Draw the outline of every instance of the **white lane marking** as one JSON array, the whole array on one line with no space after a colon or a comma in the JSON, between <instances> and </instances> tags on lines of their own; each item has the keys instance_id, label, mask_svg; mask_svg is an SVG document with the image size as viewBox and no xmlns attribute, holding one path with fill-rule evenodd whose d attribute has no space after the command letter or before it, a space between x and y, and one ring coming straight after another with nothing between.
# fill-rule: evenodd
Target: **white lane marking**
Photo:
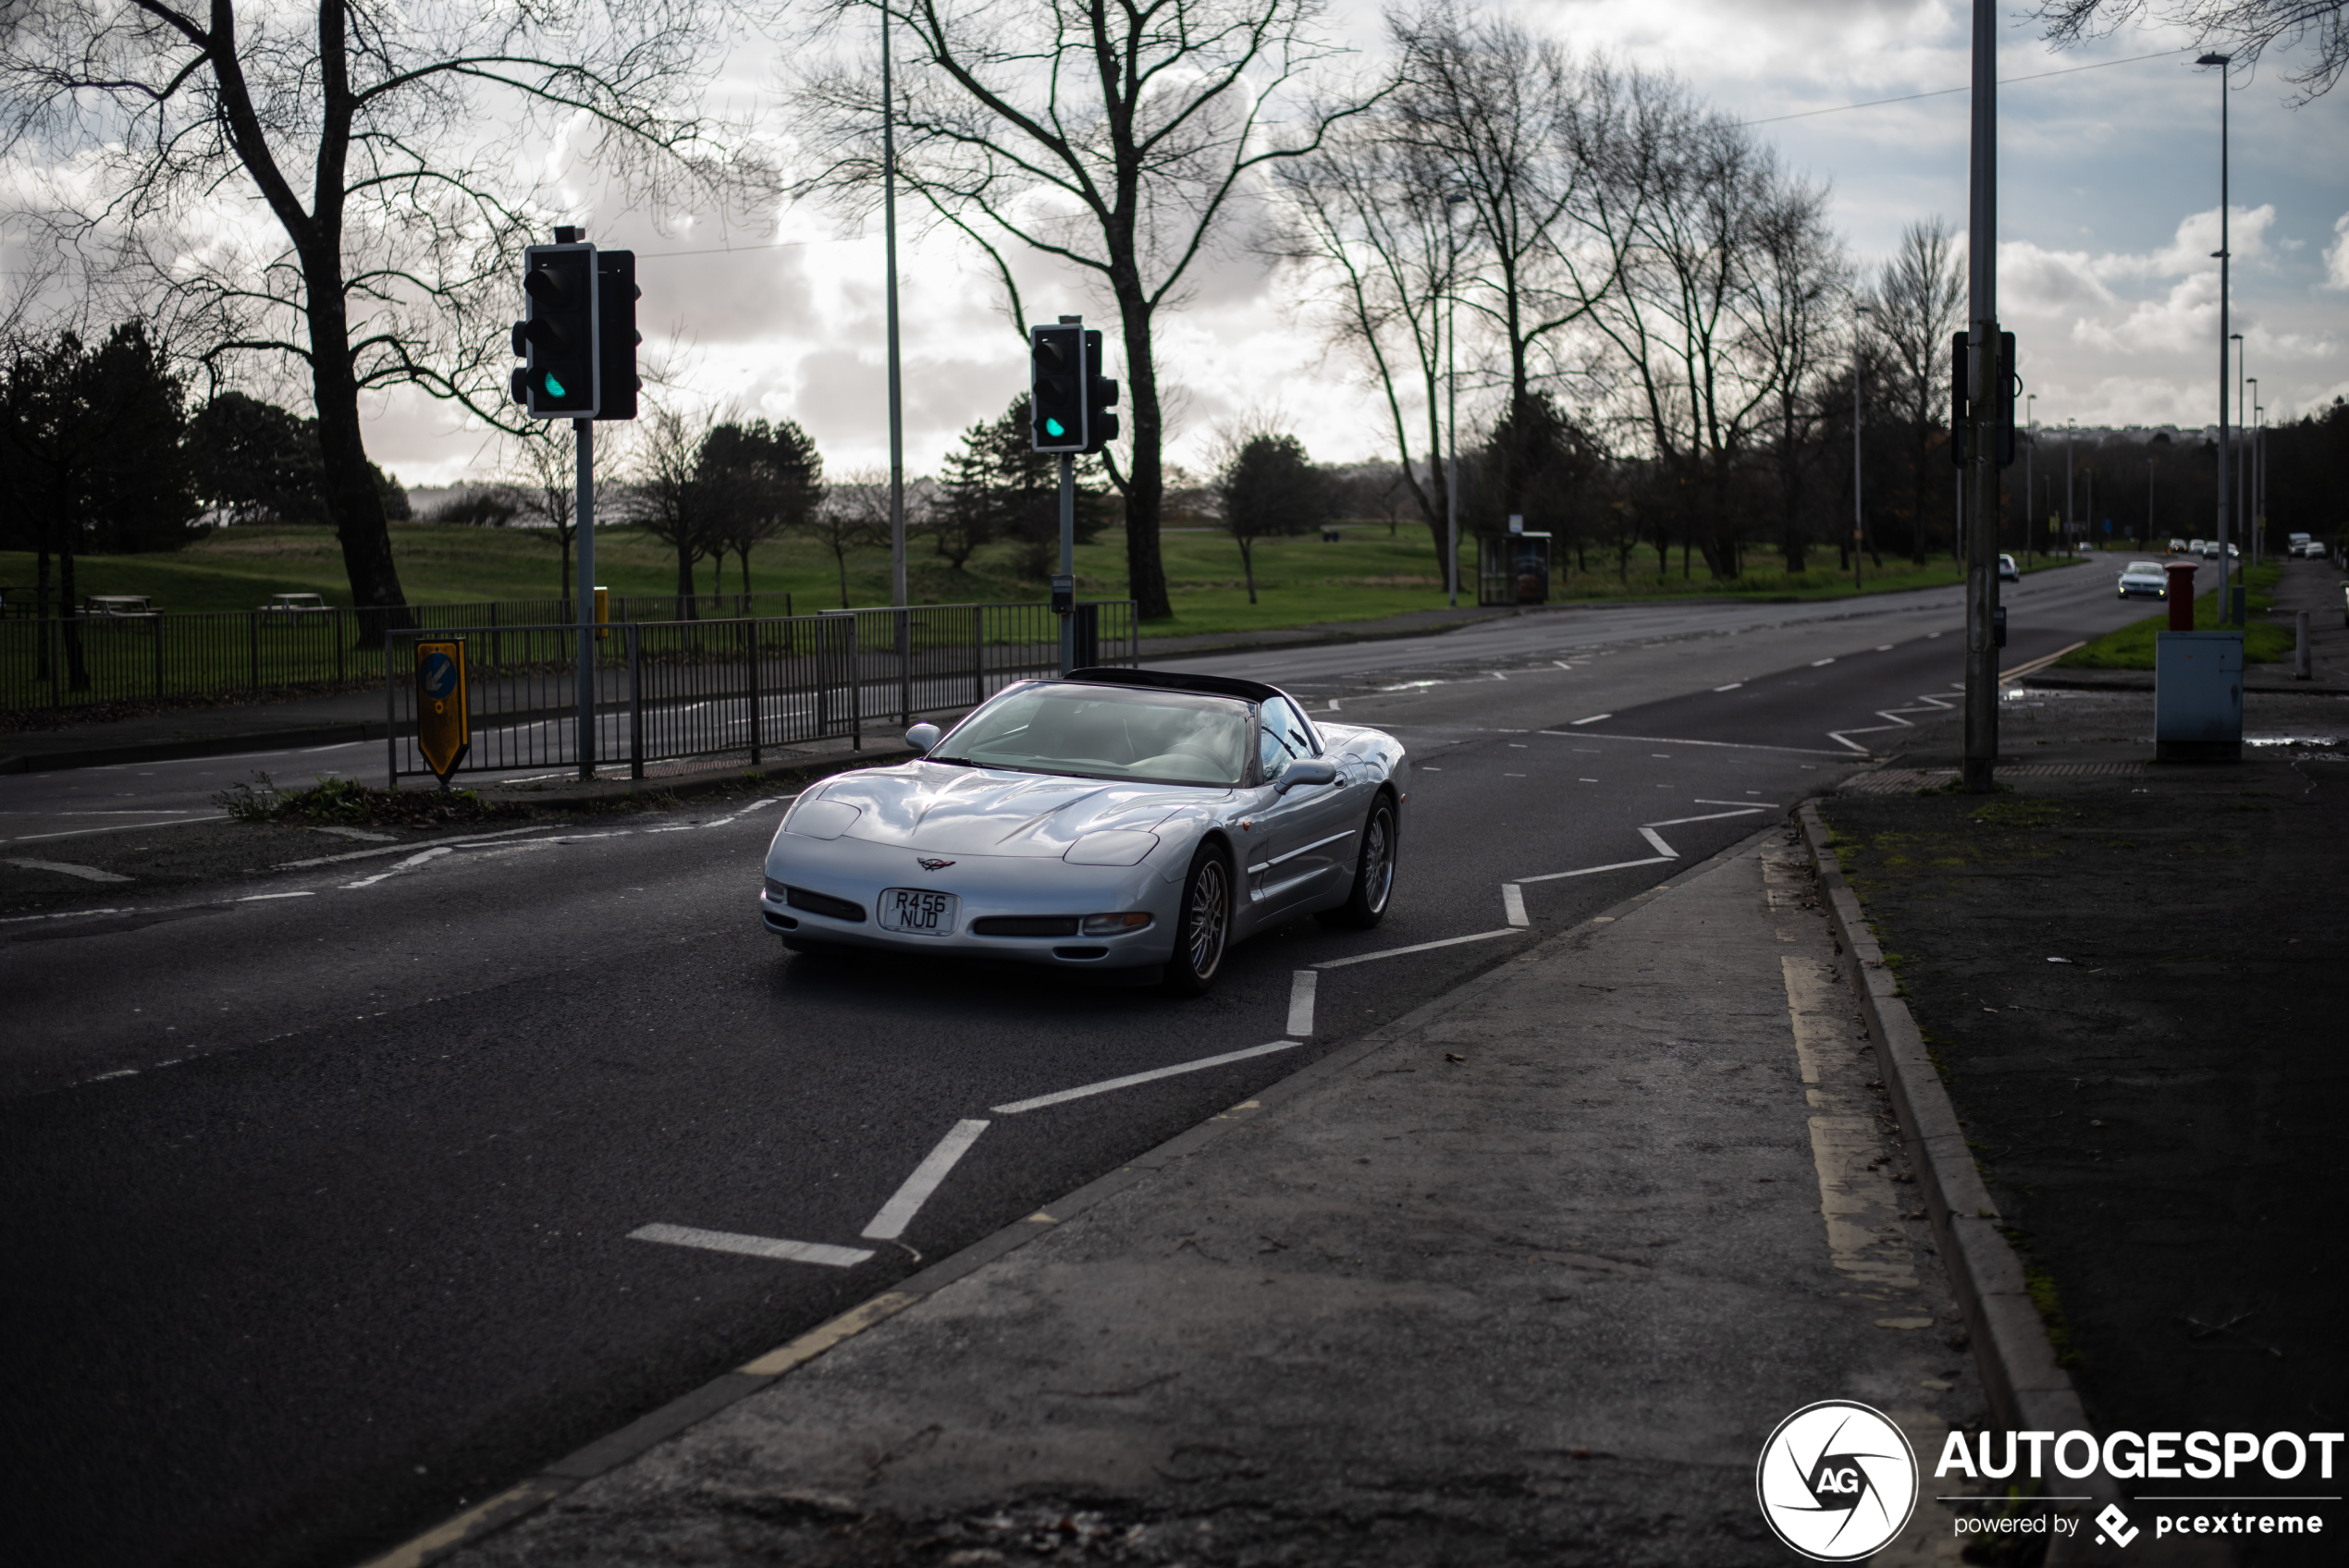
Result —
<instances>
[{"instance_id":1,"label":"white lane marking","mask_svg":"<svg viewBox=\"0 0 2349 1568\"><path fill-rule=\"evenodd\" d=\"M916 1168L860 1233L867 1239L894 1241L901 1236L919 1209L990 1123L987 1121L965 1119L956 1123Z\"/></svg>"},{"instance_id":2,"label":"white lane marking","mask_svg":"<svg viewBox=\"0 0 2349 1568\"><path fill-rule=\"evenodd\" d=\"M245 896L233 901L259 901L315 896L313 890L297 891Z\"/></svg>"},{"instance_id":3,"label":"white lane marking","mask_svg":"<svg viewBox=\"0 0 2349 1568\"><path fill-rule=\"evenodd\" d=\"M279 864L275 869L294 869L344 863L401 852L407 846L403 843L382 849L358 851ZM437 840L443 846L507 838L524 833L550 831L554 824L541 824Z\"/></svg>"},{"instance_id":4,"label":"white lane marking","mask_svg":"<svg viewBox=\"0 0 2349 1568\"><path fill-rule=\"evenodd\" d=\"M1501 889L1507 922L1512 927L1524 927L1530 925L1519 886L1514 883L1503 884Z\"/></svg>"},{"instance_id":5,"label":"white lane marking","mask_svg":"<svg viewBox=\"0 0 2349 1568\"><path fill-rule=\"evenodd\" d=\"M35 859L18 858L6 860L5 864L23 868L54 872L90 881L105 883L125 883L132 881L132 877L110 872L92 866Z\"/></svg>"},{"instance_id":6,"label":"white lane marking","mask_svg":"<svg viewBox=\"0 0 2349 1568\"><path fill-rule=\"evenodd\" d=\"M795 794L790 796L760 799L750 803L728 816L700 825L703 828L713 828L727 826L742 817L769 805L789 802L797 798Z\"/></svg>"},{"instance_id":7,"label":"white lane marking","mask_svg":"<svg viewBox=\"0 0 2349 1568\"><path fill-rule=\"evenodd\" d=\"M1611 713L1602 713L1570 722L1575 726L1580 726L1601 721L1613 717ZM1542 731L1545 733L1559 733L1549 731Z\"/></svg>"},{"instance_id":8,"label":"white lane marking","mask_svg":"<svg viewBox=\"0 0 2349 1568\"><path fill-rule=\"evenodd\" d=\"M1328 969L1500 937L1524 934L1521 928L1512 926L1491 931L1429 942L1317 963L1314 968Z\"/></svg>"},{"instance_id":9,"label":"white lane marking","mask_svg":"<svg viewBox=\"0 0 2349 1568\"><path fill-rule=\"evenodd\" d=\"M1575 667L1565 661L1553 659L1552 663L1558 668L1571 672Z\"/></svg>"},{"instance_id":10,"label":"white lane marking","mask_svg":"<svg viewBox=\"0 0 2349 1568\"><path fill-rule=\"evenodd\" d=\"M1757 805L1743 805L1738 809L1713 814L1664 820L1651 824L1651 828L1737 817L1747 815L1759 815L1763 808Z\"/></svg>"},{"instance_id":11,"label":"white lane marking","mask_svg":"<svg viewBox=\"0 0 2349 1568\"><path fill-rule=\"evenodd\" d=\"M1274 1052L1294 1048L1301 1042L1285 1039L1252 1047L1180 1063L990 1108L998 1114L1016 1114L1177 1075L1184 1074ZM1322 963L1317 969L1334 966Z\"/></svg>"},{"instance_id":12,"label":"white lane marking","mask_svg":"<svg viewBox=\"0 0 2349 1568\"><path fill-rule=\"evenodd\" d=\"M45 815L62 817L134 815L146 816L189 815L186 809L154 808L141 810L105 810L66 811L51 813L23 812L10 812L0 815Z\"/></svg>"},{"instance_id":13,"label":"white lane marking","mask_svg":"<svg viewBox=\"0 0 2349 1568\"><path fill-rule=\"evenodd\" d=\"M835 1268L855 1267L873 1257L871 1251L656 1223L645 1225L629 1233L630 1239Z\"/></svg>"},{"instance_id":14,"label":"white lane marking","mask_svg":"<svg viewBox=\"0 0 2349 1568\"><path fill-rule=\"evenodd\" d=\"M311 748L301 749L297 754L316 754L326 752L344 749L363 744L374 744L375 742L350 741Z\"/></svg>"},{"instance_id":15,"label":"white lane marking","mask_svg":"<svg viewBox=\"0 0 2349 1568\"><path fill-rule=\"evenodd\" d=\"M1313 1027L1318 975L1312 969L1293 971L1292 989L1285 1028L1286 1034L1302 1038L1310 1036L1313 1032Z\"/></svg>"},{"instance_id":16,"label":"white lane marking","mask_svg":"<svg viewBox=\"0 0 2349 1568\"><path fill-rule=\"evenodd\" d=\"M394 876L406 869L420 865L440 856L455 852L451 847L445 845L424 851L398 863L384 872L341 887L346 890L364 888Z\"/></svg>"},{"instance_id":17,"label":"white lane marking","mask_svg":"<svg viewBox=\"0 0 2349 1568\"><path fill-rule=\"evenodd\" d=\"M1627 862L1555 873L1518 877L1520 884L1574 877L1645 865L1664 864L1674 856L1655 856Z\"/></svg>"},{"instance_id":18,"label":"white lane marking","mask_svg":"<svg viewBox=\"0 0 2349 1568\"><path fill-rule=\"evenodd\" d=\"M84 918L99 915L128 913L123 907L108 906L101 908L60 912L0 918L0 925L55 919Z\"/></svg>"},{"instance_id":19,"label":"white lane marking","mask_svg":"<svg viewBox=\"0 0 2349 1568\"><path fill-rule=\"evenodd\" d=\"M150 830L155 827L228 820L227 814L215 814L199 816L186 817L174 821L151 821L20 836L0 840L4 842L24 843L58 838L129 831Z\"/></svg>"},{"instance_id":20,"label":"white lane marking","mask_svg":"<svg viewBox=\"0 0 2349 1568\"><path fill-rule=\"evenodd\" d=\"M1812 662L1810 668L1819 668L1836 662L1835 658L1831 656Z\"/></svg>"},{"instance_id":21,"label":"white lane marking","mask_svg":"<svg viewBox=\"0 0 2349 1568\"><path fill-rule=\"evenodd\" d=\"M1608 732L1594 732L1583 738L1617 740L1630 741L1709 747L1726 749L1752 749L1843 758L1845 753L1815 748L1800 748L1758 743L1732 742L1638 735L1624 735ZM1543 730L1542 734L1574 739L1567 731ZM1594 720L1577 720L1578 725Z\"/></svg>"},{"instance_id":22,"label":"white lane marking","mask_svg":"<svg viewBox=\"0 0 2349 1568\"><path fill-rule=\"evenodd\" d=\"M1596 778L1578 778L1578 781L1592 783L1596 783L1600 781Z\"/></svg>"},{"instance_id":23,"label":"white lane marking","mask_svg":"<svg viewBox=\"0 0 2349 1568\"><path fill-rule=\"evenodd\" d=\"M1497 671L1489 671L1488 673L1494 680L1507 681L1507 675Z\"/></svg>"},{"instance_id":24,"label":"white lane marking","mask_svg":"<svg viewBox=\"0 0 2349 1568\"><path fill-rule=\"evenodd\" d=\"M1340 702L1334 698L1330 703L1327 711L1334 713L1340 711Z\"/></svg>"},{"instance_id":25,"label":"white lane marking","mask_svg":"<svg viewBox=\"0 0 2349 1568\"><path fill-rule=\"evenodd\" d=\"M405 842L396 835L380 833L345 827L321 826L311 829L319 832L362 841L383 843L397 843Z\"/></svg>"},{"instance_id":26,"label":"white lane marking","mask_svg":"<svg viewBox=\"0 0 2349 1568\"><path fill-rule=\"evenodd\" d=\"M1677 853L1652 827L1642 827L1638 830L1662 856L1669 858L1679 858Z\"/></svg>"},{"instance_id":27,"label":"white lane marking","mask_svg":"<svg viewBox=\"0 0 2349 1568\"><path fill-rule=\"evenodd\" d=\"M1719 692L1740 689L1744 682L1739 681L1718 686L1713 689L1716 692Z\"/></svg>"},{"instance_id":28,"label":"white lane marking","mask_svg":"<svg viewBox=\"0 0 2349 1568\"><path fill-rule=\"evenodd\" d=\"M1725 805L1752 805L1760 809L1768 810L1784 809L1774 802L1734 802L1723 800L1712 800L1702 798L1692 798L1692 803L1706 803Z\"/></svg>"},{"instance_id":29,"label":"white lane marking","mask_svg":"<svg viewBox=\"0 0 2349 1568\"><path fill-rule=\"evenodd\" d=\"M1921 694L1914 700L1925 705L1877 711L1876 716L1891 721L1882 726L1854 728L1844 730L1828 732L1829 738L1863 755L1870 754L1869 749L1848 738L1851 735L1874 733L1900 728L1914 728L1903 715L1950 710L1956 704L1940 697L1929 694ZM1954 685L1949 690L1954 692L1962 692L1962 687Z\"/></svg>"},{"instance_id":30,"label":"white lane marking","mask_svg":"<svg viewBox=\"0 0 2349 1568\"><path fill-rule=\"evenodd\" d=\"M1885 644L1883 645L1878 645L1875 651L1892 651L1894 644Z\"/></svg>"}]
</instances>

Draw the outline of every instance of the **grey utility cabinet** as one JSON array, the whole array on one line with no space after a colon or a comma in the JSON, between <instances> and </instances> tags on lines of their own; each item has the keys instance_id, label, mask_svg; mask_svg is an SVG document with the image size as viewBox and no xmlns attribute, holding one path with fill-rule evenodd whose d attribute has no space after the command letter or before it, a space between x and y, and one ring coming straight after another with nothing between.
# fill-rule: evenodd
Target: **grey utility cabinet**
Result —
<instances>
[{"instance_id":1,"label":"grey utility cabinet","mask_svg":"<svg viewBox=\"0 0 2349 1568\"><path fill-rule=\"evenodd\" d=\"M2239 761L2242 756L2244 637L2241 631L2200 631L2157 632L2156 680L2156 754L2158 761Z\"/></svg>"}]
</instances>

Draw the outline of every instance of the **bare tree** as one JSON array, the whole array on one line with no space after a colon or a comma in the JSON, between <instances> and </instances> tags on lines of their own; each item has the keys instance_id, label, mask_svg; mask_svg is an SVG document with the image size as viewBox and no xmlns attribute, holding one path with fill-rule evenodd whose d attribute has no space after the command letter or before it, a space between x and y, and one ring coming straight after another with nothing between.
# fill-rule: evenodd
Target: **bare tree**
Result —
<instances>
[{"instance_id":1,"label":"bare tree","mask_svg":"<svg viewBox=\"0 0 2349 1568\"><path fill-rule=\"evenodd\" d=\"M1804 497L1809 472L1822 454L1815 437L1822 418L1821 382L1832 354L1838 365L1848 360L1848 341L1839 330L1839 308L1849 303L1851 278L1842 247L1826 222L1826 189L1789 179L1754 217L1751 228L1753 259L1745 270L1746 288L1740 308L1749 351L1756 357L1772 393L1773 429L1769 456L1777 492L1781 541L1789 574L1805 570Z\"/></svg>"},{"instance_id":2,"label":"bare tree","mask_svg":"<svg viewBox=\"0 0 2349 1568\"><path fill-rule=\"evenodd\" d=\"M1445 317L1443 307L1453 285L1458 236L1449 218L1444 177L1425 155L1396 140L1384 116L1339 128L1315 158L1293 162L1278 171L1288 211L1266 249L1303 276L1306 297L1318 300L1326 336L1356 356L1383 398L1392 432L1394 472L1427 527L1440 565L1448 535L1443 434ZM1416 401L1424 423L1426 484L1413 462L1406 398Z\"/></svg>"},{"instance_id":3,"label":"bare tree","mask_svg":"<svg viewBox=\"0 0 2349 1568\"><path fill-rule=\"evenodd\" d=\"M891 543L890 475L884 468L864 468L848 472L800 522L798 531L826 550L835 561L841 608L851 607L845 572L848 555L873 548L887 548Z\"/></svg>"},{"instance_id":4,"label":"bare tree","mask_svg":"<svg viewBox=\"0 0 2349 1568\"><path fill-rule=\"evenodd\" d=\"M1081 0L829 0L834 18L881 8L913 38L915 57L898 74L898 177L938 217L977 243L994 265L1017 324L1026 315L1005 249L1017 245L1077 270L1111 294L1122 329L1130 461L1110 472L1125 497L1130 589L1145 619L1172 614L1160 549L1165 410L1153 332L1160 311L1181 304L1195 264L1211 252L1236 206L1251 199L1262 171L1316 150L1332 127L1362 107L1357 100L1308 106L1295 91L1303 75L1340 52L1318 31L1324 0L1139 0L1118 6ZM803 78L794 98L830 157L800 187L868 207L883 180L876 69L834 64Z\"/></svg>"},{"instance_id":5,"label":"bare tree","mask_svg":"<svg viewBox=\"0 0 2349 1568\"><path fill-rule=\"evenodd\" d=\"M574 586L571 562L576 536L576 454L570 427L562 422L535 422L514 439L514 467L519 476L509 488L520 510L545 525L545 537L558 547L560 557L559 594L564 605L562 619L570 621ZM605 487L599 476L595 497L599 510Z\"/></svg>"},{"instance_id":6,"label":"bare tree","mask_svg":"<svg viewBox=\"0 0 2349 1568\"><path fill-rule=\"evenodd\" d=\"M1468 216L1469 251L1454 291L1498 349L1506 399L1496 429L1530 432L1543 418L1532 407L1538 386L1556 384L1568 335L1615 288L1626 255L1622 227L1598 222L1604 159L1614 155L1624 128L1609 74L1579 67L1563 47L1498 16L1464 15L1457 0L1430 0L1415 15L1390 14L1389 27L1399 57L1392 130ZM1513 447L1497 453L1500 513L1520 512L1532 480L1529 453ZM1637 195L1644 187L1635 180L1617 184Z\"/></svg>"},{"instance_id":7,"label":"bare tree","mask_svg":"<svg viewBox=\"0 0 2349 1568\"><path fill-rule=\"evenodd\" d=\"M2314 51L2314 59L2285 76L2300 89L2303 104L2331 90L2349 65L2349 5L2343 0L2043 0L2032 16L2045 25L2045 36L2060 45L2104 34L2150 13L2156 23L2191 31L2200 48L2223 47L2239 65L2256 63L2270 44L2298 45L2306 41Z\"/></svg>"},{"instance_id":8,"label":"bare tree","mask_svg":"<svg viewBox=\"0 0 2349 1568\"><path fill-rule=\"evenodd\" d=\"M1948 483L1949 464L1933 462L1934 439L1942 432L1950 339L1963 319L1967 281L1949 224L1937 216L1907 225L1894 255L1882 264L1872 299L1871 333L1889 352L1892 383L1889 388L1908 434L1911 558L1922 565L1927 550L1926 516L1943 511L1946 496L1952 542L1955 538L1955 492Z\"/></svg>"},{"instance_id":9,"label":"bare tree","mask_svg":"<svg viewBox=\"0 0 2349 1568\"><path fill-rule=\"evenodd\" d=\"M711 425L664 403L653 403L639 423L635 441L636 451L625 508L629 519L673 550L677 563L676 619L698 619L694 571L695 561L719 547L719 507L701 470L700 455Z\"/></svg>"},{"instance_id":10,"label":"bare tree","mask_svg":"<svg viewBox=\"0 0 2349 1568\"><path fill-rule=\"evenodd\" d=\"M0 151L55 174L33 213L64 246L104 256L122 287L169 300L206 323L203 358L216 375L240 358L305 367L324 459L325 494L356 604L383 610L404 605L379 493L365 457L359 415L363 393L408 385L510 426L505 389L515 252L545 217L533 152L579 135L578 152L602 173L671 203L756 183L756 157L725 157L725 132L697 106L717 28L711 0L656 0L618 7L574 0L516 0L482 6L389 6L317 0L278 8L228 0L56 0L13 12L0 44ZM265 209L276 234L244 241L232 217L239 192Z\"/></svg>"},{"instance_id":11,"label":"bare tree","mask_svg":"<svg viewBox=\"0 0 2349 1568\"><path fill-rule=\"evenodd\" d=\"M1769 358L1754 356L1741 311L1751 302L1758 221L1776 202L1783 179L1773 157L1746 129L1704 106L1668 79L1634 76L1629 80L1630 147L1612 178L1638 181L1638 190L1619 190L1605 214L1625 249L1624 286L1605 298L1592 320L1619 352L1619 371L1656 466L1644 487L1680 527L1684 556L1692 544L1716 577L1735 577L1740 571L1740 470L1763 423L1774 384Z\"/></svg>"}]
</instances>

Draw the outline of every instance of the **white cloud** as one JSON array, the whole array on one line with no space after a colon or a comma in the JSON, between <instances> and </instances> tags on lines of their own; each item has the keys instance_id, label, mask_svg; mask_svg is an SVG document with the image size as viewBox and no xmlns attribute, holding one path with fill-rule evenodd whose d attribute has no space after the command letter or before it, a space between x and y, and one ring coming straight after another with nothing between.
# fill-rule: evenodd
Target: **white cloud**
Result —
<instances>
[{"instance_id":1,"label":"white cloud","mask_svg":"<svg viewBox=\"0 0 2349 1568\"><path fill-rule=\"evenodd\" d=\"M2335 241L2324 253L2328 275L2325 287L2336 289L2349 289L2349 214L2344 214L2334 224Z\"/></svg>"}]
</instances>

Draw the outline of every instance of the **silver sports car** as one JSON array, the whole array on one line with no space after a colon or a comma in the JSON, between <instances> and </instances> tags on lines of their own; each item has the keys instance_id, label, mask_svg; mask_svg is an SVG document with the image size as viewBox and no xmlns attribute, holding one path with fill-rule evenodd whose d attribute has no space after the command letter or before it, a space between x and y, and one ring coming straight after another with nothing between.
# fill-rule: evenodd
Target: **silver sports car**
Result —
<instances>
[{"instance_id":1,"label":"silver sports car","mask_svg":"<svg viewBox=\"0 0 2349 1568\"><path fill-rule=\"evenodd\" d=\"M1375 729L1317 724L1279 689L1248 680L1145 670L1092 668L1007 687L945 732L916 724L907 739L926 754L902 765L848 772L810 787L787 814L767 852L760 917L794 952L844 948L1011 959L1072 967L1161 966L1169 990L1194 995L1212 984L1229 943L1306 913L1357 928L1376 925L1388 907L1409 778L1404 746Z\"/></svg>"}]
</instances>

